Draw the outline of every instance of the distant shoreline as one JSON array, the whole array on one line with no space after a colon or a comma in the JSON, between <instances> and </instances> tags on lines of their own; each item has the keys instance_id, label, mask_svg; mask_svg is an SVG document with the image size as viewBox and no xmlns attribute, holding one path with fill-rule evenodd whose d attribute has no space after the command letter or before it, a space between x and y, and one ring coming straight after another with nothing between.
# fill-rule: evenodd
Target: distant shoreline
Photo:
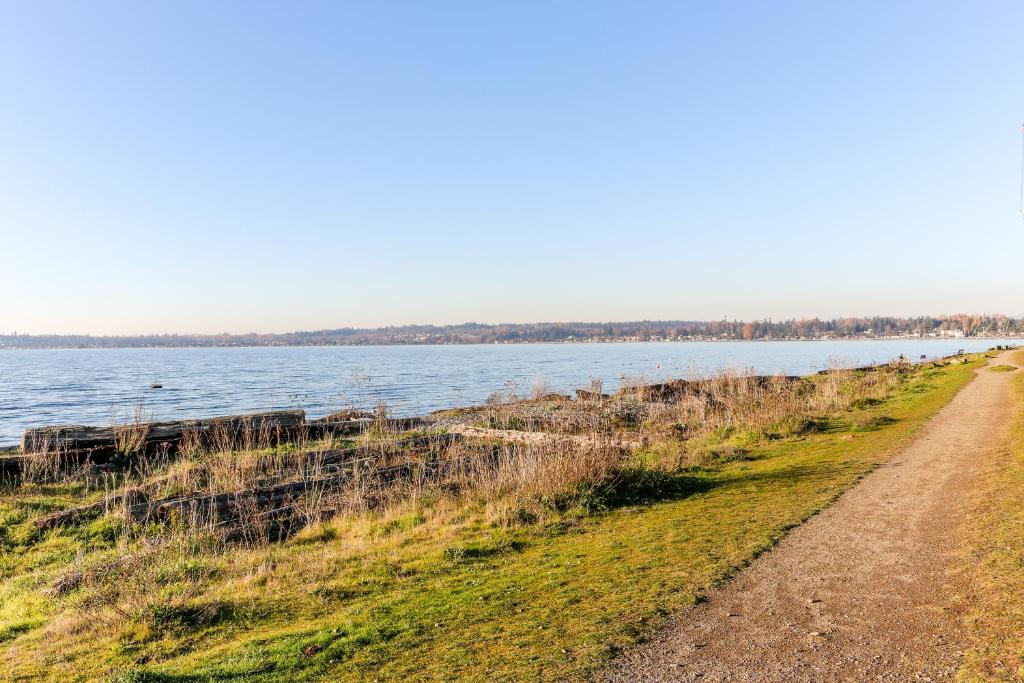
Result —
<instances>
[{"instance_id":1,"label":"distant shoreline","mask_svg":"<svg viewBox=\"0 0 1024 683\"><path fill-rule=\"evenodd\" d=\"M667 342L772 341L819 341L849 339L904 339L1011 338L1024 337L1024 318L1015 318L1000 314L961 314L950 315L900 317L884 316L786 319L782 320L636 320L632 321L504 323L414 324L367 328L346 327L273 333L186 333L101 335L83 334L22 334L15 330L0 333L0 348L212 348L296 346L412 346L557 343L561 344Z\"/></svg>"},{"instance_id":2,"label":"distant shoreline","mask_svg":"<svg viewBox=\"0 0 1024 683\"><path fill-rule=\"evenodd\" d=\"M822 342L885 341L898 341L905 340L946 342L976 340L986 340L999 341L1024 339L1024 334L957 336L924 336L912 335L890 336L871 336L738 339L734 338L634 339L594 339L563 341L534 341L468 342L421 342L363 343L284 343L249 344L110 345L0 345L0 351L93 350L157 350L212 349L325 348L410 347L471 346L579 345L634 344L737 343Z\"/></svg>"}]
</instances>

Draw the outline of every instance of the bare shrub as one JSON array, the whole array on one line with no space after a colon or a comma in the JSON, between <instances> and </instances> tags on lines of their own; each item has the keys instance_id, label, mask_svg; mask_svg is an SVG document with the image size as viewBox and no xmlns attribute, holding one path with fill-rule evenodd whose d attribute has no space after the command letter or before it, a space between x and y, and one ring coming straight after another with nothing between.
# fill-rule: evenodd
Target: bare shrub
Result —
<instances>
[{"instance_id":1,"label":"bare shrub","mask_svg":"<svg viewBox=\"0 0 1024 683\"><path fill-rule=\"evenodd\" d=\"M58 579L82 590L81 609L97 622L107 624L123 621L144 621L153 616L161 606L184 601L196 595L202 582L212 574L209 558L210 549L173 535L157 537L145 537L128 546L121 546L117 552L85 558Z\"/></svg>"},{"instance_id":2,"label":"bare shrub","mask_svg":"<svg viewBox=\"0 0 1024 683\"><path fill-rule=\"evenodd\" d=\"M149 424L151 417L145 410L143 402L139 401L134 406L131 412L126 411L121 419L115 414L112 424L117 452L124 454L134 454L140 452L144 447L149 431Z\"/></svg>"},{"instance_id":3,"label":"bare shrub","mask_svg":"<svg viewBox=\"0 0 1024 683\"><path fill-rule=\"evenodd\" d=\"M536 377L533 381L531 385L529 394L531 399L536 400L546 397L552 393L552 389L550 383L545 379L541 377Z\"/></svg>"}]
</instances>

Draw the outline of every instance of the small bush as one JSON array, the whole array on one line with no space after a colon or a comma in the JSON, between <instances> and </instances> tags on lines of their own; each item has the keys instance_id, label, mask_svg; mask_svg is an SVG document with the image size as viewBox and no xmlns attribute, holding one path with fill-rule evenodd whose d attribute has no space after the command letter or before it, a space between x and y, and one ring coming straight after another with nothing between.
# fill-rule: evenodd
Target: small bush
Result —
<instances>
[{"instance_id":1,"label":"small bush","mask_svg":"<svg viewBox=\"0 0 1024 683\"><path fill-rule=\"evenodd\" d=\"M191 630L211 626L231 618L234 611L231 604L219 601L213 601L208 603L192 604L155 604L150 607L146 621L158 630Z\"/></svg>"},{"instance_id":2,"label":"small bush","mask_svg":"<svg viewBox=\"0 0 1024 683\"><path fill-rule=\"evenodd\" d=\"M330 542L338 538L338 532L335 527L323 524L313 524L303 529L293 537L292 542L298 545L310 545Z\"/></svg>"},{"instance_id":3,"label":"small bush","mask_svg":"<svg viewBox=\"0 0 1024 683\"><path fill-rule=\"evenodd\" d=\"M5 543L14 546L28 546L33 544L41 538L41 533L34 524L26 522L12 527L7 527Z\"/></svg>"},{"instance_id":4,"label":"small bush","mask_svg":"<svg viewBox=\"0 0 1024 683\"><path fill-rule=\"evenodd\" d=\"M179 683L181 679L176 676L172 676L139 668L132 668L121 672L109 679L111 683Z\"/></svg>"},{"instance_id":5,"label":"small bush","mask_svg":"<svg viewBox=\"0 0 1024 683\"><path fill-rule=\"evenodd\" d=\"M487 424L488 428L495 429L519 431L523 431L527 429L526 421L521 417L517 415L502 416L492 415L488 418Z\"/></svg>"},{"instance_id":6,"label":"small bush","mask_svg":"<svg viewBox=\"0 0 1024 683\"><path fill-rule=\"evenodd\" d=\"M18 636L29 631L39 624L29 621L23 621L5 626L0 629L0 644L14 639Z\"/></svg>"},{"instance_id":7,"label":"small bush","mask_svg":"<svg viewBox=\"0 0 1024 683\"><path fill-rule=\"evenodd\" d=\"M108 515L96 519L91 522L82 529L82 535L85 540L95 544L106 545L114 542L123 528L122 522L112 516Z\"/></svg>"},{"instance_id":8,"label":"small bush","mask_svg":"<svg viewBox=\"0 0 1024 683\"><path fill-rule=\"evenodd\" d=\"M521 552L527 545L519 539L503 538L493 541L470 544L463 546L454 546L443 549L442 556L447 562L458 562L483 559L511 552Z\"/></svg>"},{"instance_id":9,"label":"small bush","mask_svg":"<svg viewBox=\"0 0 1024 683\"><path fill-rule=\"evenodd\" d=\"M827 423L823 420L803 415L795 415L784 418L772 426L771 433L778 437L784 438L796 436L802 436L807 434L824 432L827 427Z\"/></svg>"},{"instance_id":10,"label":"small bush","mask_svg":"<svg viewBox=\"0 0 1024 683\"><path fill-rule=\"evenodd\" d=\"M860 397L851 401L850 406L851 409L858 410L865 409L879 405L883 402L881 399L873 397Z\"/></svg>"},{"instance_id":11,"label":"small bush","mask_svg":"<svg viewBox=\"0 0 1024 683\"><path fill-rule=\"evenodd\" d=\"M326 604L334 602L343 602L351 599L359 595L359 591L350 587L344 587L324 585L318 585L310 590L309 594L321 602Z\"/></svg>"},{"instance_id":12,"label":"small bush","mask_svg":"<svg viewBox=\"0 0 1024 683\"><path fill-rule=\"evenodd\" d=\"M881 416L875 416L859 418L854 420L852 430L856 432L864 432L875 431L883 427L894 423L896 420L888 416L883 415Z\"/></svg>"},{"instance_id":13,"label":"small bush","mask_svg":"<svg viewBox=\"0 0 1024 683\"><path fill-rule=\"evenodd\" d=\"M422 512L415 511L394 518L387 521L379 527L377 536L387 536L397 532L408 530L420 525L426 521Z\"/></svg>"},{"instance_id":14,"label":"small bush","mask_svg":"<svg viewBox=\"0 0 1024 683\"><path fill-rule=\"evenodd\" d=\"M608 508L647 503L663 500L680 498L701 490L702 485L699 479L688 474L657 469L637 468L625 469L616 481L601 488L598 492L603 507Z\"/></svg>"},{"instance_id":15,"label":"small bush","mask_svg":"<svg viewBox=\"0 0 1024 683\"><path fill-rule=\"evenodd\" d=\"M613 422L622 428L632 429L638 427L644 419L644 408L642 403L635 399L623 399L615 402L612 406L611 413Z\"/></svg>"},{"instance_id":16,"label":"small bush","mask_svg":"<svg viewBox=\"0 0 1024 683\"><path fill-rule=\"evenodd\" d=\"M709 452L709 460L724 463L732 462L747 461L755 459L749 449L737 446L725 446L720 448L714 449Z\"/></svg>"},{"instance_id":17,"label":"small bush","mask_svg":"<svg viewBox=\"0 0 1024 683\"><path fill-rule=\"evenodd\" d=\"M169 585L180 582L197 582L214 576L219 572L210 562L205 559L197 557L188 557L180 559L167 565L160 566L156 572L155 577L158 584L163 585Z\"/></svg>"}]
</instances>

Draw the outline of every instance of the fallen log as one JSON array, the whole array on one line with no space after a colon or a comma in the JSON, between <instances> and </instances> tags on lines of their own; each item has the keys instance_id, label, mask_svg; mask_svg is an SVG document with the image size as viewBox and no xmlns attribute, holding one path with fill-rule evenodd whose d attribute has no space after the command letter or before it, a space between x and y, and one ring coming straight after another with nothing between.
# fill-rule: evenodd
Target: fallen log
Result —
<instances>
[{"instance_id":1,"label":"fallen log","mask_svg":"<svg viewBox=\"0 0 1024 683\"><path fill-rule=\"evenodd\" d=\"M305 422L305 413L301 410L284 410L200 419L120 425L105 427L77 425L61 425L31 428L25 431L21 443L21 450L26 453L75 451L96 448L116 448L126 445L149 448L161 444L178 444L185 438L209 439L216 437L240 438L249 435L266 435L274 439L294 435Z\"/></svg>"},{"instance_id":2,"label":"fallen log","mask_svg":"<svg viewBox=\"0 0 1024 683\"><path fill-rule=\"evenodd\" d=\"M312 464L329 465L340 465L360 456L377 455L383 452L399 452L406 449L420 448L427 446L445 448L462 439L462 435L454 432L420 435L378 444L362 444L339 449L309 450L299 454L305 466Z\"/></svg>"},{"instance_id":3,"label":"fallen log","mask_svg":"<svg viewBox=\"0 0 1024 683\"><path fill-rule=\"evenodd\" d=\"M599 402L611 398L608 394L585 389L576 389L575 392L576 400L581 401L592 401Z\"/></svg>"},{"instance_id":4,"label":"fallen log","mask_svg":"<svg viewBox=\"0 0 1024 683\"><path fill-rule=\"evenodd\" d=\"M22 455L5 455L0 456L0 474L7 475L16 475L20 474L25 464L28 460L28 456Z\"/></svg>"},{"instance_id":5,"label":"fallen log","mask_svg":"<svg viewBox=\"0 0 1024 683\"><path fill-rule=\"evenodd\" d=\"M320 420L315 420L305 423L304 428L305 435L310 438L333 435L343 436L360 434L376 427L389 431L404 431L425 426L427 421L420 417L386 419L382 421L372 417L370 418L358 418L338 421Z\"/></svg>"},{"instance_id":6,"label":"fallen log","mask_svg":"<svg viewBox=\"0 0 1024 683\"><path fill-rule=\"evenodd\" d=\"M342 449L314 450L296 454L296 474L320 468L330 471L331 476L310 478L306 481L330 481L337 475L350 475L352 467L376 461L381 449L397 452L407 449L427 446L446 448L463 438L459 434L417 435L388 444L356 446ZM138 519L151 517L155 509L174 500L202 499L203 494L194 494L173 499L151 502L147 495L169 479L167 474L109 495L102 500L92 503L54 512L34 521L34 525L39 531L83 522L122 506L127 506L130 515ZM276 486L268 482L256 482L250 490L260 492Z\"/></svg>"},{"instance_id":7,"label":"fallen log","mask_svg":"<svg viewBox=\"0 0 1024 683\"><path fill-rule=\"evenodd\" d=\"M618 390L617 395L636 395L645 400L660 401L670 401L689 396L707 395L708 381L677 379L660 383L623 387ZM765 388L776 382L790 383L802 381L802 377L790 375L738 375L739 379L752 381L758 388Z\"/></svg>"},{"instance_id":8,"label":"fallen log","mask_svg":"<svg viewBox=\"0 0 1024 683\"><path fill-rule=\"evenodd\" d=\"M115 494L93 503L55 512L35 520L34 525L37 530L43 531L62 526L79 523L99 516L108 512L116 506L139 504L139 500L145 498L145 491L140 487L135 487Z\"/></svg>"},{"instance_id":9,"label":"fallen log","mask_svg":"<svg viewBox=\"0 0 1024 683\"><path fill-rule=\"evenodd\" d=\"M643 445L643 441L639 439L625 439L614 437L598 437L582 435L564 434L554 434L543 432L530 432L526 431L493 429L462 425L456 425L450 428L451 433L467 437L494 439L506 442L534 445L568 443L580 446L591 447L608 446L620 448L638 448Z\"/></svg>"},{"instance_id":10,"label":"fallen log","mask_svg":"<svg viewBox=\"0 0 1024 683\"><path fill-rule=\"evenodd\" d=\"M376 417L373 413L353 408L337 411L315 419L309 420L310 423L343 422L355 420L372 419Z\"/></svg>"},{"instance_id":11,"label":"fallen log","mask_svg":"<svg viewBox=\"0 0 1024 683\"><path fill-rule=\"evenodd\" d=\"M143 501L127 507L128 515L140 524L155 522L166 524L174 521L201 525L211 523L220 526L231 525L245 518L280 514L291 509L301 496L310 492L322 493L335 490L357 478L363 479L368 484L386 485L418 473L422 476L437 476L458 464L481 460L481 456L464 455L452 458L429 458L425 460L413 460L384 467L375 467L376 458L370 457L349 461L345 470L334 474L281 483L251 487L240 491L211 494L196 494L152 501ZM482 458L497 459L497 452L491 450Z\"/></svg>"},{"instance_id":12,"label":"fallen log","mask_svg":"<svg viewBox=\"0 0 1024 683\"><path fill-rule=\"evenodd\" d=\"M504 451L498 446L491 445L478 453L464 453L451 457L440 457L440 451L432 451L422 458L385 466L378 466L376 457L348 460L345 470L324 476L308 477L300 480L256 485L241 491L210 494L196 494L153 500L141 489L154 483L140 485L102 501L54 514L37 522L43 528L84 519L117 506L138 523L208 525L225 531L228 538L239 538L250 534L280 539L299 528L294 522L297 514L302 521L308 509L298 501L309 492L323 493L332 491L357 480L371 498L379 487L383 489L402 481L415 483L428 479L435 480L457 474L462 467L498 466ZM450 434L450 440L460 440L460 436ZM444 444L433 437L433 444ZM415 441L421 442L426 437L416 437Z\"/></svg>"},{"instance_id":13,"label":"fallen log","mask_svg":"<svg viewBox=\"0 0 1024 683\"><path fill-rule=\"evenodd\" d=\"M152 521L168 523L176 519L192 523L203 524L212 521L223 523L240 517L244 511L240 508L249 507L262 511L273 509L299 497L309 491L323 491L333 489L350 480L355 469L374 460L369 458L364 461L355 461L351 464L353 469L342 473L232 492L213 494L192 495L139 503L128 508L128 514L138 522L143 524Z\"/></svg>"},{"instance_id":14,"label":"fallen log","mask_svg":"<svg viewBox=\"0 0 1024 683\"><path fill-rule=\"evenodd\" d=\"M108 463L117 452L117 448L112 445L103 445L94 447L82 448L46 450L39 452L28 452L19 456L22 466L22 472L33 464L43 465L59 469L69 466L78 466L91 463L96 464Z\"/></svg>"}]
</instances>

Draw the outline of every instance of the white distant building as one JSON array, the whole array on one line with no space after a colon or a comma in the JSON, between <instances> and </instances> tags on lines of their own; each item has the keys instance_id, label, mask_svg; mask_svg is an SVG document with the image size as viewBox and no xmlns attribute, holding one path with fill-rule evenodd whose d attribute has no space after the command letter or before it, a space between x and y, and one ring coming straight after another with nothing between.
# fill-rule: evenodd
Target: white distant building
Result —
<instances>
[{"instance_id":1,"label":"white distant building","mask_svg":"<svg viewBox=\"0 0 1024 683\"><path fill-rule=\"evenodd\" d=\"M938 332L938 336L942 337L955 338L961 338L965 337L964 331L960 329L939 329Z\"/></svg>"}]
</instances>

